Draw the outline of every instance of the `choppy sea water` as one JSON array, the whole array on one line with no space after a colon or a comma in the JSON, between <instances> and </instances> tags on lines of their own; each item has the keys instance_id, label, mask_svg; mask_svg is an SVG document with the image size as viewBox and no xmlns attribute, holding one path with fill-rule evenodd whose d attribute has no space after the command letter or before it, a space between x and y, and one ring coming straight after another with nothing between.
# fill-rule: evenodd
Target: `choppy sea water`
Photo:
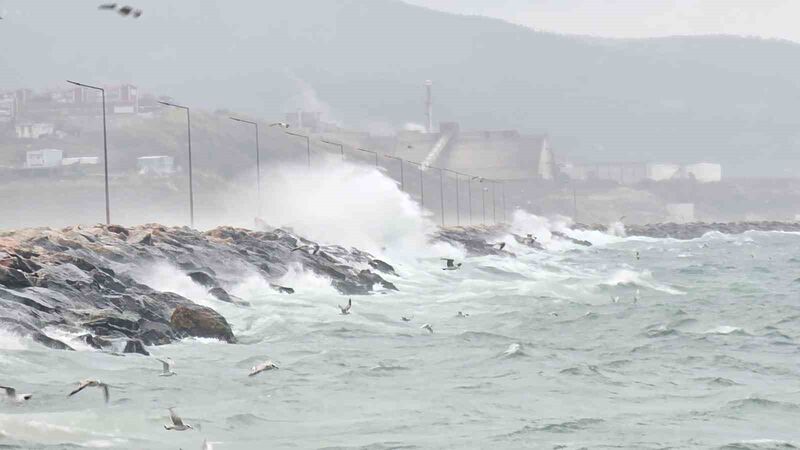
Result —
<instances>
[{"instance_id":1,"label":"choppy sea water","mask_svg":"<svg viewBox=\"0 0 800 450\"><path fill-rule=\"evenodd\" d=\"M461 271L445 272L436 256L395 262L400 277L390 277L401 292L353 298L352 315L341 316L336 305L347 302L323 280L299 271L288 276L297 293L288 297L245 283L234 291L254 305L247 309L196 297L226 315L242 343L234 345L196 339L149 349L155 356L173 358L177 377L159 377L160 365L153 357L48 350L6 334L0 337L0 383L36 395L27 405L0 404L0 448L200 449L204 438L216 443L214 449L428 448L634 448L638 449L693 448L766 449L800 447L800 280L800 234L752 232L736 236L713 234L692 241L614 237L593 232L582 235L597 244L591 248L551 244L545 252L508 244L515 256L466 258ZM94 376L112 385L110 404L104 405L100 392L88 390L68 399L66 395L77 380ZM171 405L196 431L164 431ZM249 367L268 358L277 362L281 369L248 378ZM191 297L192 288L176 284L173 289ZM419 327L431 323L433 335Z\"/></svg>"}]
</instances>

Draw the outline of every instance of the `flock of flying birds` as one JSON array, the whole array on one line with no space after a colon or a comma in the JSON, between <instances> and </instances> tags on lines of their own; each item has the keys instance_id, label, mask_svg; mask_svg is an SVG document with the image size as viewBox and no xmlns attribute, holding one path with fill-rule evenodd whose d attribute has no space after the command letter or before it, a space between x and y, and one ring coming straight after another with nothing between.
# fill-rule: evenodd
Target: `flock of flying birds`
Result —
<instances>
[{"instance_id":1,"label":"flock of flying birds","mask_svg":"<svg viewBox=\"0 0 800 450\"><path fill-rule=\"evenodd\" d=\"M101 381L92 379L88 379L79 382L77 387L66 396L71 397L88 388L97 388L102 391L105 403L108 403L110 399L110 385ZM185 422L175 411L175 407L169 407L168 410L170 414L170 424L164 424L165 430L172 431L179 431L194 430L193 426ZM5 392L7 398L13 403L22 404L30 400L34 395L30 393L18 393L15 388L7 386L0 386ZM251 377L270 370L278 369L278 367L271 359L252 367L248 375ZM157 359L162 365L162 371L158 376L165 377L177 375L172 369L175 363L168 358L165 360L161 359ZM212 443L206 439L203 443L202 450L213 450Z\"/></svg>"}]
</instances>

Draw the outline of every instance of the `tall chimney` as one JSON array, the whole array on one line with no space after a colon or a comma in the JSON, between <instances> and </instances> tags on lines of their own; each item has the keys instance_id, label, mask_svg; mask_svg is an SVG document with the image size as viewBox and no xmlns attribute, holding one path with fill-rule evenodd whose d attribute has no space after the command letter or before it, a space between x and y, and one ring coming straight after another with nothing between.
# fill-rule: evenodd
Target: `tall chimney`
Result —
<instances>
[{"instance_id":1,"label":"tall chimney","mask_svg":"<svg viewBox=\"0 0 800 450\"><path fill-rule=\"evenodd\" d=\"M425 81L426 91L426 118L427 120L426 125L427 133L433 133L433 122L432 111L433 107L432 100L432 84L433 84L431 80Z\"/></svg>"}]
</instances>

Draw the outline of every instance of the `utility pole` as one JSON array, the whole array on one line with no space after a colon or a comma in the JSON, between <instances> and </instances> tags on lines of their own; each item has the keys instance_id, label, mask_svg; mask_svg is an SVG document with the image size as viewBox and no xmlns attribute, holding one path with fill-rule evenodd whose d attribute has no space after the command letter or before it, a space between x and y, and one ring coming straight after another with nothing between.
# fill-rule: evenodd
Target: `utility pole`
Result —
<instances>
[{"instance_id":1,"label":"utility pole","mask_svg":"<svg viewBox=\"0 0 800 450\"><path fill-rule=\"evenodd\" d=\"M261 193L260 170L260 153L259 138L258 123L256 122L233 117L230 117L230 119L235 121L252 125L255 127L256 158L257 190L257 214L260 219L262 206Z\"/></svg>"},{"instance_id":2,"label":"utility pole","mask_svg":"<svg viewBox=\"0 0 800 450\"><path fill-rule=\"evenodd\" d=\"M159 101L160 104L167 106L185 110L187 117L188 152L189 174L189 195L190 217L190 224L191 228L194 228L194 209L193 186L193 175L192 152L191 127L190 109L188 107L164 101Z\"/></svg>"},{"instance_id":3,"label":"utility pole","mask_svg":"<svg viewBox=\"0 0 800 450\"><path fill-rule=\"evenodd\" d=\"M100 87L85 84L73 81L67 80L68 83L81 87L100 91L102 96L102 107L103 129L104 168L105 184L105 206L106 224L110 226L110 210L109 187L108 159L107 136L106 113L106 103L105 90Z\"/></svg>"}]
</instances>

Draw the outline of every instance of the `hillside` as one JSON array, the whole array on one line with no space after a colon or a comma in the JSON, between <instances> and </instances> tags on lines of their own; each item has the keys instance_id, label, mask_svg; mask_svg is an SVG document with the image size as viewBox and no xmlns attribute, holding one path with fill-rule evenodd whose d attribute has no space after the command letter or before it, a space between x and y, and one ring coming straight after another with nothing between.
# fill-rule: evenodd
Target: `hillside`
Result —
<instances>
[{"instance_id":1,"label":"hillside","mask_svg":"<svg viewBox=\"0 0 800 450\"><path fill-rule=\"evenodd\" d=\"M24 15L7 18L0 28L0 41L25 43L9 47L0 57L0 87L52 87L71 77L97 82L128 81L191 104L210 108L225 107L273 118L300 107L324 110L330 119L357 128L380 130L422 120L422 80L435 80L435 119L460 121L463 128L517 128L526 132L551 134L557 151L578 159L597 161L635 160L716 161L724 163L726 175L792 175L800 166L800 120L795 105L800 93L800 46L788 42L732 37L684 37L638 40L611 40L549 34L487 18L460 16L437 12L391 0L312 0L247 2L236 0L221 5L211 0L163 2L141 0L146 13L139 21L124 21L98 13L91 2L80 2L80 7L49 1L24 6ZM81 26L68 19L83 14Z\"/></svg>"}]
</instances>

